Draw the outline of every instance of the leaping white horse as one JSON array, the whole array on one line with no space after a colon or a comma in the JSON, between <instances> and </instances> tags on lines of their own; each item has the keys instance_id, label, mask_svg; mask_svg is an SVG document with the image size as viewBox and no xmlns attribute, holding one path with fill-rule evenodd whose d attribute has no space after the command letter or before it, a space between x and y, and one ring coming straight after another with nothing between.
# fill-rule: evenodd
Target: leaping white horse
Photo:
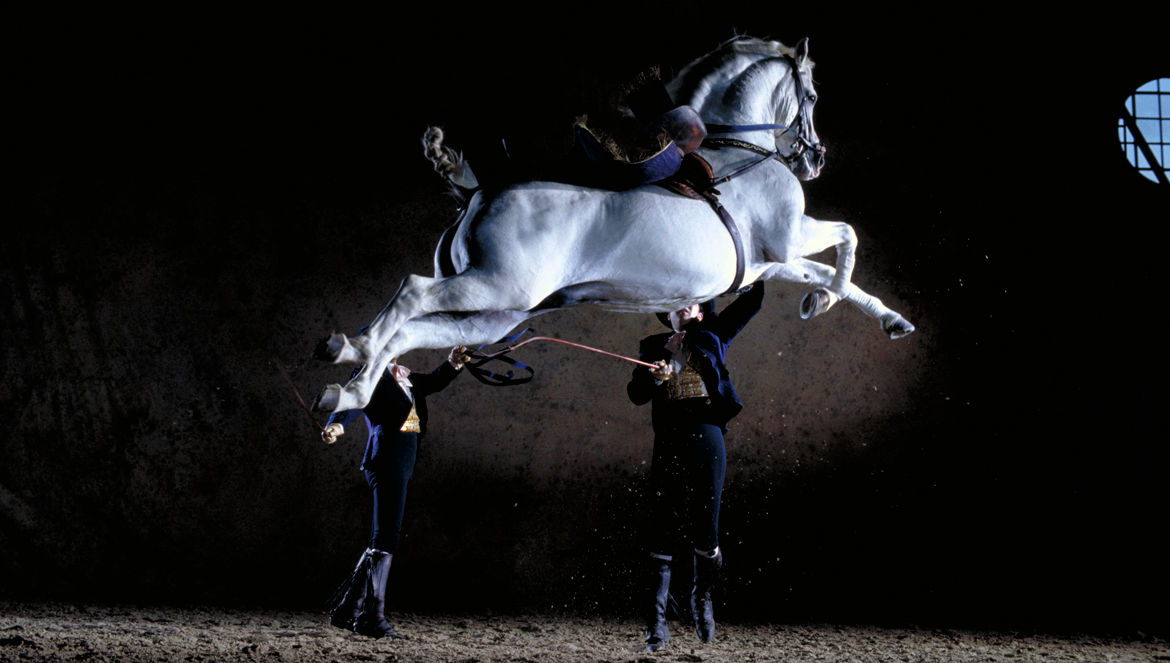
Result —
<instances>
[{"instance_id":1,"label":"leaping white horse","mask_svg":"<svg viewBox=\"0 0 1170 663\"><path fill-rule=\"evenodd\" d=\"M495 343L524 320L551 309L590 306L610 311L653 313L676 310L727 293L737 277L737 251L731 235L711 206L652 185L626 191L612 191L539 181L513 185L494 192L475 191L456 225L447 231L435 256L435 278L410 275L365 332L352 338L336 333L319 344L315 356L337 363L367 364L345 387L329 384L315 400L314 410L328 412L365 407L387 364L412 349ZM718 178L752 166L735 179L719 185L720 201L738 226L742 241L742 285L768 279L802 283L814 288L800 304L803 318L820 314L842 299L877 320L891 339L913 332L911 323L850 282L857 241L853 229L845 223L821 221L808 217L800 181L818 177L824 153L812 125L811 110L816 100L806 39L793 48L774 41L735 37L687 66L667 87L674 102L691 106L708 126L709 138L736 138L717 148L699 148ZM465 163L438 158L437 169L458 184L472 178ZM835 246L836 268L804 258ZM434 145L431 154L452 152Z\"/></svg>"}]
</instances>

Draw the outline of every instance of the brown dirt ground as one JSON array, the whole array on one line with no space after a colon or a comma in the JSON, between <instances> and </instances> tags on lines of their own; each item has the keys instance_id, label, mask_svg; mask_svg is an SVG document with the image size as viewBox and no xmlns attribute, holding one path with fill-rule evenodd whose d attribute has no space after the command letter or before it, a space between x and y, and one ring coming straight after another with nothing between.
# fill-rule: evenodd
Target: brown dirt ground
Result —
<instances>
[{"instance_id":1,"label":"brown dirt ground","mask_svg":"<svg viewBox=\"0 0 1170 663\"><path fill-rule=\"evenodd\" d=\"M932 661L1170 661L1170 646L1163 640L1137 634L1131 639L1083 636L1067 637L979 632L820 625L721 625L714 644L702 647L692 633L672 621L673 640L667 649L650 656L641 649L641 628L635 621L594 618L483 615L466 617L393 614L394 625L406 639L377 641L331 628L322 614L257 610L175 609L0 603L0 662L35 661L307 661L325 663L355 661L481 663L495 662L548 663L565 661L650 662L817 661L821 662Z\"/></svg>"}]
</instances>

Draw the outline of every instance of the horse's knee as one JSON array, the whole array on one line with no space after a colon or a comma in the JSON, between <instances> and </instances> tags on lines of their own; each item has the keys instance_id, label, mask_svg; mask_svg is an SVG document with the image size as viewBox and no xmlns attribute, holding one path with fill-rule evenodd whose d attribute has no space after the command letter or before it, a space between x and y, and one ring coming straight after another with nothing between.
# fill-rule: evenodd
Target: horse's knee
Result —
<instances>
[{"instance_id":1,"label":"horse's knee","mask_svg":"<svg viewBox=\"0 0 1170 663\"><path fill-rule=\"evenodd\" d=\"M851 225L843 223L843 235L841 244L849 250L855 250L858 244L858 238L855 231Z\"/></svg>"},{"instance_id":2,"label":"horse's knee","mask_svg":"<svg viewBox=\"0 0 1170 663\"><path fill-rule=\"evenodd\" d=\"M423 298L428 287L435 279L410 274L403 279L394 301L395 307L401 309L411 309L417 306Z\"/></svg>"},{"instance_id":3,"label":"horse's knee","mask_svg":"<svg viewBox=\"0 0 1170 663\"><path fill-rule=\"evenodd\" d=\"M434 279L415 274L408 274L403 280L400 289L400 294L416 293L424 289L428 283L433 281Z\"/></svg>"}]
</instances>

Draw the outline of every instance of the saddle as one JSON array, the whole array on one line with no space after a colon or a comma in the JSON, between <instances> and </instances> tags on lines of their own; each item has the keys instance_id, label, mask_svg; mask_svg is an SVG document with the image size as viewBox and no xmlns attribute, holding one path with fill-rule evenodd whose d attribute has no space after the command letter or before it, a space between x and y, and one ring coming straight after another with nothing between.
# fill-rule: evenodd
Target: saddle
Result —
<instances>
[{"instance_id":1,"label":"saddle","mask_svg":"<svg viewBox=\"0 0 1170 663\"><path fill-rule=\"evenodd\" d=\"M679 106L659 114L644 127L632 144L622 145L612 139L597 134L586 125L586 118L579 119L575 128L576 138L570 160L576 163L580 179L592 186L618 191L625 190L660 181L673 175L680 169L684 157L699 147L706 135L705 126L695 110L687 106Z\"/></svg>"},{"instance_id":2,"label":"saddle","mask_svg":"<svg viewBox=\"0 0 1170 663\"><path fill-rule=\"evenodd\" d=\"M707 201L718 215L730 234L736 250L736 273L731 286L724 295L740 291L745 273L745 255L742 238L734 220L718 200L719 191L714 188L714 173L709 163L693 151L702 144L706 134L705 125L694 110L687 106L679 106L660 114L643 131L639 143L654 140L665 145L649 158L638 162L621 161L614 156L613 150L603 147L594 135L581 122L577 126L577 139L575 148L589 165L583 170L591 175L582 178L588 185L615 190L625 190L648 184L653 184L692 199ZM664 88L646 107L663 108ZM657 94L656 86L647 86Z\"/></svg>"},{"instance_id":3,"label":"saddle","mask_svg":"<svg viewBox=\"0 0 1170 663\"><path fill-rule=\"evenodd\" d=\"M714 179L713 171L709 163L696 153L690 153L682 157L679 168L671 175L654 183L661 187L692 199L709 201L718 195L718 191L713 189Z\"/></svg>"}]
</instances>

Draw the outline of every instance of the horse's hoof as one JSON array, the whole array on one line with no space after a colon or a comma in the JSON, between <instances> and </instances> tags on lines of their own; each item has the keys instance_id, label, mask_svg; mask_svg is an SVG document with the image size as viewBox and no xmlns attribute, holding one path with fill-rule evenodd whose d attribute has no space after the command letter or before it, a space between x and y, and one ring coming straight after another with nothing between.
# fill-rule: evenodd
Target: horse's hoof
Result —
<instances>
[{"instance_id":1,"label":"horse's hoof","mask_svg":"<svg viewBox=\"0 0 1170 663\"><path fill-rule=\"evenodd\" d=\"M827 289L823 288L819 288L806 294L802 300L800 306L800 316L804 319L810 319L825 312L837 301L837 297Z\"/></svg>"},{"instance_id":2,"label":"horse's hoof","mask_svg":"<svg viewBox=\"0 0 1170 663\"><path fill-rule=\"evenodd\" d=\"M336 363L340 359L342 351L348 342L345 334L335 333L320 341L315 348L312 355L314 359Z\"/></svg>"},{"instance_id":3,"label":"horse's hoof","mask_svg":"<svg viewBox=\"0 0 1170 663\"><path fill-rule=\"evenodd\" d=\"M892 317L882 320L882 327L892 340L904 337L915 331L915 327L910 323L899 315L895 314Z\"/></svg>"},{"instance_id":4,"label":"horse's hoof","mask_svg":"<svg viewBox=\"0 0 1170 663\"><path fill-rule=\"evenodd\" d=\"M336 411L340 401L341 393L342 388L340 384L328 384L316 398L311 407L311 411L318 412L332 413Z\"/></svg>"}]
</instances>

